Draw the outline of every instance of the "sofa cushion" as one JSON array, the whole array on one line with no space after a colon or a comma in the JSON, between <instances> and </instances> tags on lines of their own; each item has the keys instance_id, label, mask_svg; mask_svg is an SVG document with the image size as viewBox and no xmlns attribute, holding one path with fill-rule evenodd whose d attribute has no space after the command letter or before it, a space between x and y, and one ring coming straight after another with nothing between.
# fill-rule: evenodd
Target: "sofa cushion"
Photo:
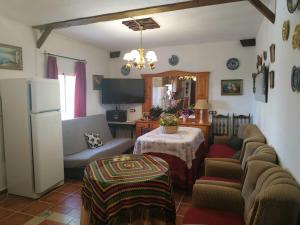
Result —
<instances>
[{"instance_id":1,"label":"sofa cushion","mask_svg":"<svg viewBox=\"0 0 300 225\"><path fill-rule=\"evenodd\" d=\"M122 138L118 138L110 141L106 143L102 146L98 148L92 149L87 149L75 154L68 155L64 157L64 167L67 168L82 167L87 165L91 162L98 159L106 157L110 157L112 156L121 154L125 152L132 147L134 143L132 139Z\"/></svg>"},{"instance_id":2,"label":"sofa cushion","mask_svg":"<svg viewBox=\"0 0 300 225\"><path fill-rule=\"evenodd\" d=\"M240 138L236 136L232 136L228 141L228 143L227 141L228 146L237 151L241 150L242 145L243 143L243 139Z\"/></svg>"},{"instance_id":3,"label":"sofa cushion","mask_svg":"<svg viewBox=\"0 0 300 225\"><path fill-rule=\"evenodd\" d=\"M226 144L214 144L210 146L209 151L207 155L208 158L230 158L234 155L235 151L235 150L231 148Z\"/></svg>"},{"instance_id":4,"label":"sofa cushion","mask_svg":"<svg viewBox=\"0 0 300 225\"><path fill-rule=\"evenodd\" d=\"M198 208L190 207L184 216L182 224L198 224L217 225L244 225L243 218L240 214L236 213L222 211L204 208Z\"/></svg>"},{"instance_id":5,"label":"sofa cushion","mask_svg":"<svg viewBox=\"0 0 300 225\"><path fill-rule=\"evenodd\" d=\"M201 178L200 176L200 180L205 180L209 181L208 180L214 181L218 181L231 182L236 183L240 183L242 182L238 179L223 178L219 177L206 176L202 176Z\"/></svg>"},{"instance_id":6,"label":"sofa cushion","mask_svg":"<svg viewBox=\"0 0 300 225\"><path fill-rule=\"evenodd\" d=\"M84 136L85 134L87 144L89 149L94 149L102 146L103 144L103 143L99 134L91 132L92 133L85 133Z\"/></svg>"},{"instance_id":7,"label":"sofa cushion","mask_svg":"<svg viewBox=\"0 0 300 225\"><path fill-rule=\"evenodd\" d=\"M109 128L106 119L105 115L100 114L96 115L79 118L68 120L62 121L63 143L63 150L65 156L76 153L80 152L85 149L87 149L86 139L83 133L92 132L100 134L102 140L104 144L105 144L113 139Z\"/></svg>"}]
</instances>

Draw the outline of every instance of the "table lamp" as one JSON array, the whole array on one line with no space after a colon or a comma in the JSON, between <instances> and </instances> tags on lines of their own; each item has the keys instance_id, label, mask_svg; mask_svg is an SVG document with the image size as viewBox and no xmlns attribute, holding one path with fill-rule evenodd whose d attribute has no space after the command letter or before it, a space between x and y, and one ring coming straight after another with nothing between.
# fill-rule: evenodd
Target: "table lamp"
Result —
<instances>
[{"instance_id":1,"label":"table lamp","mask_svg":"<svg viewBox=\"0 0 300 225\"><path fill-rule=\"evenodd\" d=\"M203 123L203 111L204 109L208 109L208 103L206 99L200 99L199 101L198 99L194 108L195 109L199 109L200 111L200 119L199 123Z\"/></svg>"}]
</instances>

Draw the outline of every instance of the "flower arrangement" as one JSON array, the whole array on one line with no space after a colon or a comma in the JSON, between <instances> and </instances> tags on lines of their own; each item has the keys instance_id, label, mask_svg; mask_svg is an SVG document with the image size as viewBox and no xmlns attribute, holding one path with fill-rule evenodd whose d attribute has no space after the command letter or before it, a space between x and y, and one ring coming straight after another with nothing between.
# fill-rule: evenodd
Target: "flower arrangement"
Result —
<instances>
[{"instance_id":1,"label":"flower arrangement","mask_svg":"<svg viewBox=\"0 0 300 225\"><path fill-rule=\"evenodd\" d=\"M179 104L181 100L182 99L176 100L172 99L174 100L170 100L170 102L166 110L164 111L167 113L172 114L176 114L178 112L179 108Z\"/></svg>"},{"instance_id":2,"label":"flower arrangement","mask_svg":"<svg viewBox=\"0 0 300 225\"><path fill-rule=\"evenodd\" d=\"M177 117L173 114L168 113L164 113L161 115L160 124L162 126L176 126L178 125L178 121Z\"/></svg>"},{"instance_id":3,"label":"flower arrangement","mask_svg":"<svg viewBox=\"0 0 300 225\"><path fill-rule=\"evenodd\" d=\"M173 114L165 113L163 113L160 120L161 131L164 133L169 134L173 134L177 132L178 128L178 121L177 117Z\"/></svg>"},{"instance_id":4,"label":"flower arrangement","mask_svg":"<svg viewBox=\"0 0 300 225\"><path fill-rule=\"evenodd\" d=\"M194 111L191 109L184 109L181 111L181 115L182 117L187 119L190 115L194 114Z\"/></svg>"}]
</instances>

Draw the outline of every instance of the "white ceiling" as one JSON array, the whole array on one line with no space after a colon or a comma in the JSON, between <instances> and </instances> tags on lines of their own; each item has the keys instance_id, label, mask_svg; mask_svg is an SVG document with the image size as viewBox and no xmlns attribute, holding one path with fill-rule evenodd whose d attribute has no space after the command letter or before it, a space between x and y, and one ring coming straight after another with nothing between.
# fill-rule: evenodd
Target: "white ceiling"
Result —
<instances>
[{"instance_id":1,"label":"white ceiling","mask_svg":"<svg viewBox=\"0 0 300 225\"><path fill-rule=\"evenodd\" d=\"M144 43L145 47L153 47L194 43L237 40L255 37L259 28L262 18L261 14L247 1L177 11L150 15L155 20L160 24L161 28L154 30L147 30L143 32L144 36ZM121 0L25 0L0 0L0 14L31 26L63 20L96 15L164 4L187 1L185 0ZM139 43L139 32L135 32L129 29L121 23L124 20L116 20L118 21L104 22L95 24L73 27L55 31L79 40L93 44L108 50L119 50L132 48L136 48ZM269 2L269 0L264 0L264 2Z\"/></svg>"}]
</instances>

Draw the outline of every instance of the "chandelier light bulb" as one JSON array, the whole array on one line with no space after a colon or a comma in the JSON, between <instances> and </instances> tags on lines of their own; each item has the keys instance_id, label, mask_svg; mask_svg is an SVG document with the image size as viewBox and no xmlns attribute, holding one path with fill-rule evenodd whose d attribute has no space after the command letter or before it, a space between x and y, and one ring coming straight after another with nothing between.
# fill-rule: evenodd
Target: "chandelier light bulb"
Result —
<instances>
[{"instance_id":1,"label":"chandelier light bulb","mask_svg":"<svg viewBox=\"0 0 300 225\"><path fill-rule=\"evenodd\" d=\"M132 55L131 57L131 53L126 53L123 58L123 60L129 61L128 62L133 60Z\"/></svg>"},{"instance_id":2,"label":"chandelier light bulb","mask_svg":"<svg viewBox=\"0 0 300 225\"><path fill-rule=\"evenodd\" d=\"M133 50L130 52L132 59L133 60L137 60L140 56L139 52L137 51L139 50Z\"/></svg>"},{"instance_id":3,"label":"chandelier light bulb","mask_svg":"<svg viewBox=\"0 0 300 225\"><path fill-rule=\"evenodd\" d=\"M146 58L148 62L157 62L157 57L154 51L148 51L146 54Z\"/></svg>"}]
</instances>

